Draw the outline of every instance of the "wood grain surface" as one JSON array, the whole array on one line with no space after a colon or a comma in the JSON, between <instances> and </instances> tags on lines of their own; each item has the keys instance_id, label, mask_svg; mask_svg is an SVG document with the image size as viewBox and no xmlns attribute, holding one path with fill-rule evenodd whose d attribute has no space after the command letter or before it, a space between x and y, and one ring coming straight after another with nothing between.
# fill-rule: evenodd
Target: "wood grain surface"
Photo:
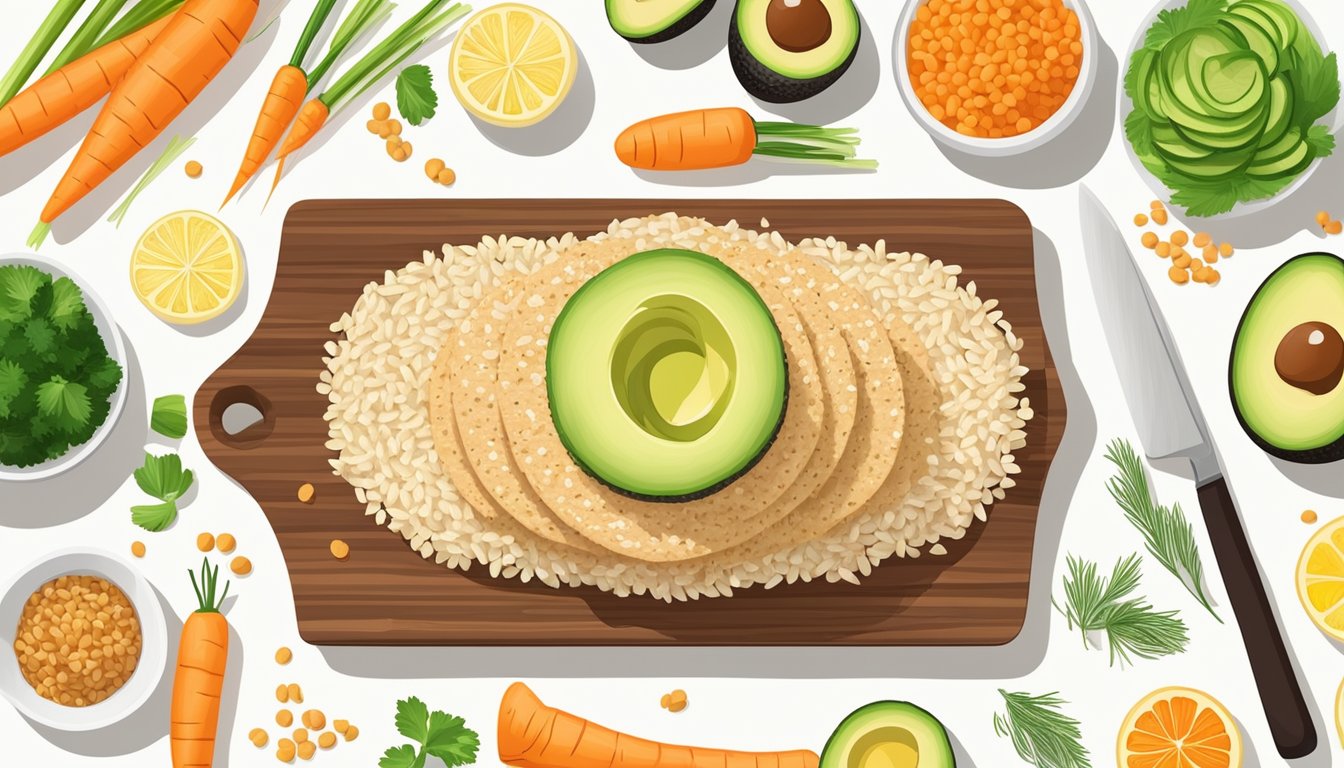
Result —
<instances>
[{"instance_id":1,"label":"wood grain surface","mask_svg":"<svg viewBox=\"0 0 1344 768\"><path fill-rule=\"evenodd\" d=\"M260 503L278 537L291 577L300 634L316 645L996 645L1017 636L1026 615L1037 506L1065 425L1065 402L1044 335L1037 304L1031 224L1020 210L1008 202L988 200L499 200L308 201L291 208L283 229L277 278L265 315L250 340L201 387L194 404L196 430L207 455ZM555 590L491 577L480 565L461 573L420 558L401 537L365 516L350 487L330 472L323 414L328 400L315 390L331 323L353 306L364 285L446 243L476 243L485 235L551 236L570 231L582 236L604 229L611 220L668 211L756 227L764 217L788 239L832 235L854 246L885 239L889 250L913 250L964 267L963 279L976 281L980 296L995 297L1024 345L1025 387L1036 415L1028 428L1028 448L1017 452L1019 482L963 540L946 542L948 556L886 561L862 585L814 583L742 590L732 597L666 605L647 597L617 598L593 588ZM225 434L220 419L227 405L247 401L262 411L265 420L237 436ZM327 547L334 537L351 544L348 561L334 560ZM295 489L306 480L318 489L313 504L298 503Z\"/></svg>"}]
</instances>

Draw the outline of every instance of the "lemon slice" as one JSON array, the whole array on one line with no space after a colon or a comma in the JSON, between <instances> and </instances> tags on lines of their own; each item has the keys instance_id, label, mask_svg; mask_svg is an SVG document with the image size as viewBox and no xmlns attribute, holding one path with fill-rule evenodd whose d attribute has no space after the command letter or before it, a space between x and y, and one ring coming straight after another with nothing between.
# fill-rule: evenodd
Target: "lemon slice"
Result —
<instances>
[{"instance_id":1,"label":"lemon slice","mask_svg":"<svg viewBox=\"0 0 1344 768\"><path fill-rule=\"evenodd\" d=\"M1297 592L1302 605L1318 628L1334 639L1344 641L1344 516L1320 527L1307 542L1298 561L1296 576Z\"/></svg>"},{"instance_id":2,"label":"lemon slice","mask_svg":"<svg viewBox=\"0 0 1344 768\"><path fill-rule=\"evenodd\" d=\"M537 123L555 111L568 94L574 82L579 62L577 50L568 33L552 17L537 9L517 3L504 3L483 10L467 20L455 38L449 60L449 78L454 92L464 108L483 121L500 126L523 127Z\"/></svg>"},{"instance_id":3,"label":"lemon slice","mask_svg":"<svg viewBox=\"0 0 1344 768\"><path fill-rule=\"evenodd\" d=\"M1335 707L1335 714L1337 733L1342 743L1344 743L1344 680L1341 684L1337 691Z\"/></svg>"},{"instance_id":4,"label":"lemon slice","mask_svg":"<svg viewBox=\"0 0 1344 768\"><path fill-rule=\"evenodd\" d=\"M196 324L215 318L227 310L241 294L245 274L240 246L231 231L216 218L198 211L180 211L163 217L148 228L135 245L130 264L131 283L136 296L150 311L167 322L177 324Z\"/></svg>"}]
</instances>

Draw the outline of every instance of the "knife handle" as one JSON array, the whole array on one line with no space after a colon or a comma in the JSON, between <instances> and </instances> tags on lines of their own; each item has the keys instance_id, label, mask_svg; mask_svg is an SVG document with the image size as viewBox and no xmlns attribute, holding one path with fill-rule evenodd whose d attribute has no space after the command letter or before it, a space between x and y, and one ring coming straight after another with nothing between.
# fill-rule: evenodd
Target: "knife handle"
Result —
<instances>
[{"instance_id":1,"label":"knife handle","mask_svg":"<svg viewBox=\"0 0 1344 768\"><path fill-rule=\"evenodd\" d=\"M1281 756L1288 759L1304 757L1316 751L1317 734L1290 657L1270 604L1242 523L1225 480L1220 478L1198 488L1198 497L1224 584L1240 629L1263 706L1276 747Z\"/></svg>"}]
</instances>

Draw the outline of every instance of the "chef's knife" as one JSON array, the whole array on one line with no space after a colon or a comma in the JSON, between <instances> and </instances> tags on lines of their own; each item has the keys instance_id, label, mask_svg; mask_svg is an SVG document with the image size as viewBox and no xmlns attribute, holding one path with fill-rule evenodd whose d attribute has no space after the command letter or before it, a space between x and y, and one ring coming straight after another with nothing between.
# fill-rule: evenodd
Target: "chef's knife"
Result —
<instances>
[{"instance_id":1,"label":"chef's knife","mask_svg":"<svg viewBox=\"0 0 1344 768\"><path fill-rule=\"evenodd\" d=\"M1094 194L1083 186L1080 197L1080 223L1094 295L1124 394L1145 452L1150 459L1184 458L1193 464L1197 493L1219 569L1240 629L1273 738L1280 754L1287 759L1309 756L1317 746L1316 730L1263 584L1240 517L1226 483L1216 451L1169 330L1120 231Z\"/></svg>"}]
</instances>

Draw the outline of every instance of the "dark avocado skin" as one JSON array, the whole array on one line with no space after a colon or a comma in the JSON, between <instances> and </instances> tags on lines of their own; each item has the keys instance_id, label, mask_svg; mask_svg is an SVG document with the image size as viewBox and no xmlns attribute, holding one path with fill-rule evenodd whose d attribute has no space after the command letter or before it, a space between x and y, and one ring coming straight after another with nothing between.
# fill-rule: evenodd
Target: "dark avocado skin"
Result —
<instances>
[{"instance_id":1,"label":"dark avocado skin","mask_svg":"<svg viewBox=\"0 0 1344 768\"><path fill-rule=\"evenodd\" d=\"M715 5L715 0L702 0L699 6L694 9L681 19L656 34L641 38L626 36L616 29L617 33L631 43L640 44L653 44L665 42L680 36L695 26L707 16Z\"/></svg>"},{"instance_id":2,"label":"dark avocado skin","mask_svg":"<svg viewBox=\"0 0 1344 768\"><path fill-rule=\"evenodd\" d=\"M842 63L824 76L803 80L786 77L776 72L754 57L747 48L738 29L735 12L730 26L728 46L732 67L740 83L752 96L769 103L791 103L801 101L821 93L839 80L853 63L862 42L862 24L858 30L853 49Z\"/></svg>"},{"instance_id":3,"label":"dark avocado skin","mask_svg":"<svg viewBox=\"0 0 1344 768\"><path fill-rule=\"evenodd\" d=\"M580 458L567 450L571 458L584 472L607 488L623 496L640 501L659 503L685 503L708 497L721 491L751 471L769 451L777 438L787 413L790 393L788 379L785 375L782 404L779 418L772 431L770 438L756 455L739 472L714 485L692 494L676 496L655 496L636 493L609 483L598 474L590 470ZM785 371L789 370L787 353L784 353Z\"/></svg>"},{"instance_id":4,"label":"dark avocado skin","mask_svg":"<svg viewBox=\"0 0 1344 768\"><path fill-rule=\"evenodd\" d=\"M1232 351L1229 357L1228 376L1229 393L1235 415L1244 431L1258 447L1273 457L1300 464L1315 465L1333 463L1344 459L1344 439L1338 440L1332 444L1305 451L1297 451L1287 450L1264 439L1246 421L1238 404L1237 393L1233 382L1236 362L1237 344L1241 337L1246 324L1250 306L1249 302L1247 308L1240 319L1234 336ZM1286 262L1268 276L1253 296L1258 294L1282 272L1299 260L1312 256L1318 256L1321 252L1312 252L1294 257Z\"/></svg>"}]
</instances>

